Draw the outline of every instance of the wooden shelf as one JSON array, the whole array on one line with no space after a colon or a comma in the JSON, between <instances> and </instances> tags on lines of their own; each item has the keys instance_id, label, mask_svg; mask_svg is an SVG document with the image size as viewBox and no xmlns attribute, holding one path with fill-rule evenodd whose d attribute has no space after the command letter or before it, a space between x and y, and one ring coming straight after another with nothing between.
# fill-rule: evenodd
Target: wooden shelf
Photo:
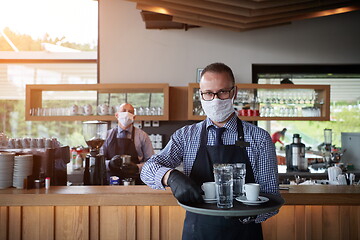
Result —
<instances>
[{"instance_id":1,"label":"wooden shelf","mask_svg":"<svg viewBox=\"0 0 360 240\"><path fill-rule=\"evenodd\" d=\"M285 84L281 85L277 84L236 84L238 90L250 90L256 95L258 90L281 90L285 92L288 90L314 90L318 95L318 99L322 99L322 104L317 103L312 106L320 108L320 116L313 117L307 116L282 117L278 116L266 116L268 117L260 116L239 116L239 118L245 121L268 121L272 120L293 121L330 121L330 85L293 85ZM188 120L205 120L206 116L193 114L194 104L197 101L194 101L194 93L199 87L199 83L190 83L188 86Z\"/></svg>"},{"instance_id":2,"label":"wooden shelf","mask_svg":"<svg viewBox=\"0 0 360 240\"><path fill-rule=\"evenodd\" d=\"M86 116L84 115L62 116L35 116L30 114L31 109L42 108L43 104L43 92L48 91L72 91L74 92L79 91L94 91L99 94L108 93L160 93L164 94L164 102L162 107L163 115L137 115L135 120L144 121L165 121L169 120L169 84L47 84L45 85L26 85L26 92L25 120L30 121L86 121L91 120L112 121L116 121L116 120L113 114L105 115L90 115Z\"/></svg>"}]
</instances>

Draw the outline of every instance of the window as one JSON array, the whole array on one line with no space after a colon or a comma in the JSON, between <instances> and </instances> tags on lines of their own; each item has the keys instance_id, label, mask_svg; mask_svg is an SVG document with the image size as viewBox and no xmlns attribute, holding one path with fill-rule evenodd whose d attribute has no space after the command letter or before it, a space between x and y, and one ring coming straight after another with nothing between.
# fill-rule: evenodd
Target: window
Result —
<instances>
[{"instance_id":1,"label":"window","mask_svg":"<svg viewBox=\"0 0 360 240\"><path fill-rule=\"evenodd\" d=\"M284 78L288 78L295 84L331 85L331 95L330 121L270 121L272 122L259 121L258 125L271 133L282 130L285 126L288 130L285 136L285 144L292 144L292 137L294 133L299 133L304 144L317 152L318 146L324 142L324 129L332 129L332 143L337 147L341 147L341 132L360 132L360 65L253 65L253 83L265 84L279 84Z\"/></svg>"},{"instance_id":2,"label":"window","mask_svg":"<svg viewBox=\"0 0 360 240\"><path fill-rule=\"evenodd\" d=\"M12 0L2 4L0 11L0 132L4 132L9 138L34 137L56 137L62 144L72 146L85 145L82 134L81 122L26 122L24 114L25 108L25 90L26 84L78 84L97 83L97 50L98 28L98 2L91 0L79 0L75 1L69 0L36 0L32 1L22 0ZM70 95L67 100L72 100Z\"/></svg>"}]
</instances>

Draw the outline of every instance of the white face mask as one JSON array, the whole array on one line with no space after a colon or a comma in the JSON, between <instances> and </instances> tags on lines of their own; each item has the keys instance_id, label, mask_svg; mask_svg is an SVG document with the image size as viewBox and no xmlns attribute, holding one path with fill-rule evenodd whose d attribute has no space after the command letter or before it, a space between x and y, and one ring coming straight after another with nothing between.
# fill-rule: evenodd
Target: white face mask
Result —
<instances>
[{"instance_id":1,"label":"white face mask","mask_svg":"<svg viewBox=\"0 0 360 240\"><path fill-rule=\"evenodd\" d=\"M204 101L202 98L201 101L202 107L206 115L212 120L216 122L222 122L226 120L231 114L235 112L235 110L233 106L233 98L229 99L222 100L218 98L214 98L213 100L209 101Z\"/></svg>"},{"instance_id":2,"label":"white face mask","mask_svg":"<svg viewBox=\"0 0 360 240\"><path fill-rule=\"evenodd\" d=\"M120 123L125 127L127 127L134 122L134 117L135 115L131 113L127 112L118 112L117 118Z\"/></svg>"}]
</instances>

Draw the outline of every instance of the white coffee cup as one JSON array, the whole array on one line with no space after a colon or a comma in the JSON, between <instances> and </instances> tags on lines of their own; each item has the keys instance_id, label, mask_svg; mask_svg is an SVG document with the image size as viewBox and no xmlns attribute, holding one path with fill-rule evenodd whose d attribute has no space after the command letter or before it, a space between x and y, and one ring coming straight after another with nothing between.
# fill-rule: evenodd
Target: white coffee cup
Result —
<instances>
[{"instance_id":1,"label":"white coffee cup","mask_svg":"<svg viewBox=\"0 0 360 240\"><path fill-rule=\"evenodd\" d=\"M72 105L69 109L70 115L72 115L73 116L78 114L79 108L75 103L74 105Z\"/></svg>"},{"instance_id":2,"label":"white coffee cup","mask_svg":"<svg viewBox=\"0 0 360 240\"><path fill-rule=\"evenodd\" d=\"M201 187L201 188L204 192L205 196L205 199L216 199L216 186L215 182L205 182Z\"/></svg>"},{"instance_id":3,"label":"white coffee cup","mask_svg":"<svg viewBox=\"0 0 360 240\"><path fill-rule=\"evenodd\" d=\"M247 200L251 201L255 201L258 200L259 195L260 191L260 185L255 183L248 183L244 185L244 192L245 190Z\"/></svg>"},{"instance_id":4,"label":"white coffee cup","mask_svg":"<svg viewBox=\"0 0 360 240\"><path fill-rule=\"evenodd\" d=\"M109 113L109 106L105 104L100 104L98 107L98 114L101 115L108 115Z\"/></svg>"},{"instance_id":5,"label":"white coffee cup","mask_svg":"<svg viewBox=\"0 0 360 240\"><path fill-rule=\"evenodd\" d=\"M91 115L93 110L91 105L89 104L87 104L83 106L83 114L86 115Z\"/></svg>"}]
</instances>

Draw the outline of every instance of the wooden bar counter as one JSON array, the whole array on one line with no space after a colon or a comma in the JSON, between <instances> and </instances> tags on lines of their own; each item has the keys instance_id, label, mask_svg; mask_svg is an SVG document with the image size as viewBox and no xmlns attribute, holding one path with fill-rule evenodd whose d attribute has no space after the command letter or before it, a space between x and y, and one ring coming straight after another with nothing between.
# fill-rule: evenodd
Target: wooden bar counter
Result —
<instances>
[{"instance_id":1,"label":"wooden bar counter","mask_svg":"<svg viewBox=\"0 0 360 240\"><path fill-rule=\"evenodd\" d=\"M185 211L179 206L170 189L165 191L153 190L146 186L84 186L58 187L52 186L49 190L41 189L21 190L12 188L0 190L0 240L7 240L68 239L89 239L93 240L122 239L181 239L182 230ZM290 190L280 190L286 204L280 209L279 213L262 224L263 228L264 239L360 239L360 186L329 186L319 185L309 186L301 185L297 186L286 185Z\"/></svg>"}]
</instances>

